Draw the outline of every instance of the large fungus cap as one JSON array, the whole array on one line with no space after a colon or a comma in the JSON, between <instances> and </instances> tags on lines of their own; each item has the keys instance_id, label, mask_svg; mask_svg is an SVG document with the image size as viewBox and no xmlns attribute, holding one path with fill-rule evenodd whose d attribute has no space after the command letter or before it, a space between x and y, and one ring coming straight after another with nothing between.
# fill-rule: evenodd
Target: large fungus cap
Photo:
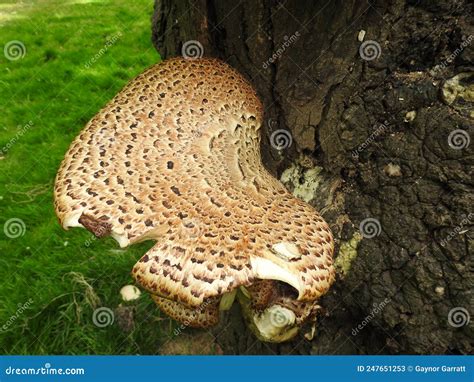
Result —
<instances>
[{"instance_id":1,"label":"large fungus cap","mask_svg":"<svg viewBox=\"0 0 474 382\"><path fill-rule=\"evenodd\" d=\"M328 225L311 206L292 196L283 185L268 173L261 163L259 130L262 123L262 106L253 89L240 74L226 64L216 59L187 60L177 57L155 65L133 80L92 119L72 144L57 175L55 187L55 209L63 227L85 227L99 237L110 235L123 247L149 238L157 243L134 266L133 275L139 284L155 295L192 308L241 286L249 286L259 279L278 280L294 287L297 301L314 301L327 291L334 279L332 263L333 239Z\"/></svg>"}]
</instances>

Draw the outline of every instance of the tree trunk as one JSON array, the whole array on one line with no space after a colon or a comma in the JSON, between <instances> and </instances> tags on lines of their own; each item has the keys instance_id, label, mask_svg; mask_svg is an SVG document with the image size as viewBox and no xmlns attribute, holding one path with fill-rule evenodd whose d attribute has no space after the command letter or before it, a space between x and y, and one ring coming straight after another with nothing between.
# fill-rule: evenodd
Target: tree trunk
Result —
<instances>
[{"instance_id":1,"label":"tree trunk","mask_svg":"<svg viewBox=\"0 0 474 382\"><path fill-rule=\"evenodd\" d=\"M272 346L258 341L246 328L236 306L212 333L225 354L329 354L472 353L473 331L468 321L472 308L472 234L469 230L473 222L472 163L473 90L474 5L467 1L440 0L344 1L311 1L244 0L239 2L210 0L187 1L157 0L153 20L153 43L163 58L180 55L184 42L195 40L202 44L204 55L221 58L244 74L255 87L265 106L262 149L265 165L297 195L306 199L321 212L332 228L336 241L337 281L321 302L325 312L319 319L317 334L311 342L302 336L289 343ZM286 150L276 150L271 144L271 134L281 129L291 131L292 143Z\"/></svg>"}]
</instances>

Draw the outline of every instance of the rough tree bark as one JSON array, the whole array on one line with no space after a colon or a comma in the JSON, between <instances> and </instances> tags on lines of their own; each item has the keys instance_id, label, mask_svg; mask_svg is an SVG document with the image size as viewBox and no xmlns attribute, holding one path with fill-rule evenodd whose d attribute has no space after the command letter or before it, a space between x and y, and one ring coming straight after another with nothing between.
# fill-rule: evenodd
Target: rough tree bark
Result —
<instances>
[{"instance_id":1,"label":"rough tree bark","mask_svg":"<svg viewBox=\"0 0 474 382\"><path fill-rule=\"evenodd\" d=\"M301 337L288 344L268 345L257 341L244 327L236 306L213 333L225 354L327 354L472 353L473 336L472 323L465 323L472 311L472 226L473 220L472 142L473 104L474 8L472 2L455 0L402 0L380 1L351 0L297 1L256 0L228 1L207 0L191 1L157 0L153 20L153 42L163 58L179 55L185 41L196 40L202 44L205 56L219 57L247 76L264 102L267 123L263 126L263 150L265 165L291 189L310 200L330 224L336 239L338 278L331 291L322 301L326 314L319 319L318 333L311 342ZM292 133L293 144L284 151L276 151L269 143L271 132L284 128ZM363 59L359 51L362 41L374 40L380 45L381 55L373 60ZM360 223L368 218L375 219L381 224L379 234L371 239L370 232L360 232ZM460 73L464 73L458 85L448 80ZM464 319L459 328L452 320Z\"/></svg>"}]
</instances>

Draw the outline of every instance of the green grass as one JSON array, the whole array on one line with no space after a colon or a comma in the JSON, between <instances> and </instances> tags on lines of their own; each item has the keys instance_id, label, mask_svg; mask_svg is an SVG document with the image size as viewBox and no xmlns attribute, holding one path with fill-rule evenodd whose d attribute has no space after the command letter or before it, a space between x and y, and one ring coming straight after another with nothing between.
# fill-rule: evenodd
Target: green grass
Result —
<instances>
[{"instance_id":1,"label":"green grass","mask_svg":"<svg viewBox=\"0 0 474 382\"><path fill-rule=\"evenodd\" d=\"M2 109L0 120L0 301L0 352L6 354L155 354L172 329L170 321L162 318L149 297L145 293L133 304L127 304L134 313L134 328L128 332L120 327L120 314L115 314L115 323L104 328L95 326L92 319L95 308L106 307L115 310L121 303L119 291L122 286L133 282L129 273L133 265L152 243L146 243L121 251L113 239L91 240L91 234L84 230L76 229L64 231L59 225L53 211L52 192L55 174L70 143L89 119L133 77L160 59L150 41L150 21L153 5L152 0L77 1L34 1L17 4L13 2L0 4L0 42L2 46L13 40L20 40L26 48L25 57L15 61L8 60L1 51L0 102ZM15 238L5 234L5 230L14 228L10 219L20 219L20 236ZM119 33L120 37L104 52L105 43ZM89 66L85 65L102 50L102 54Z\"/></svg>"}]
</instances>

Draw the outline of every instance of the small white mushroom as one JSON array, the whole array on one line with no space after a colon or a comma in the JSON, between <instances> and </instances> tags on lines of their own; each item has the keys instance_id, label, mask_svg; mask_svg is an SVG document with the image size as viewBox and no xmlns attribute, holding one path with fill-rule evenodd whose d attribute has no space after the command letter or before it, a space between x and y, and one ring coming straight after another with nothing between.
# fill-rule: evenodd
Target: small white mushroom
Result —
<instances>
[{"instance_id":1,"label":"small white mushroom","mask_svg":"<svg viewBox=\"0 0 474 382\"><path fill-rule=\"evenodd\" d=\"M139 298L141 294L140 290L137 287L133 285L124 285L120 290L120 294L123 301L131 301L135 300Z\"/></svg>"},{"instance_id":2,"label":"small white mushroom","mask_svg":"<svg viewBox=\"0 0 474 382\"><path fill-rule=\"evenodd\" d=\"M435 289L435 293L439 295L439 296L443 296L445 292L445 288L441 286L437 286Z\"/></svg>"},{"instance_id":3,"label":"small white mushroom","mask_svg":"<svg viewBox=\"0 0 474 382\"><path fill-rule=\"evenodd\" d=\"M416 111L410 111L406 113L404 120L404 122L408 122L407 123L411 122L415 119L417 114Z\"/></svg>"},{"instance_id":4,"label":"small white mushroom","mask_svg":"<svg viewBox=\"0 0 474 382\"><path fill-rule=\"evenodd\" d=\"M397 164L389 163L384 167L384 171L387 175L391 177L395 177L402 176L401 167Z\"/></svg>"}]
</instances>

